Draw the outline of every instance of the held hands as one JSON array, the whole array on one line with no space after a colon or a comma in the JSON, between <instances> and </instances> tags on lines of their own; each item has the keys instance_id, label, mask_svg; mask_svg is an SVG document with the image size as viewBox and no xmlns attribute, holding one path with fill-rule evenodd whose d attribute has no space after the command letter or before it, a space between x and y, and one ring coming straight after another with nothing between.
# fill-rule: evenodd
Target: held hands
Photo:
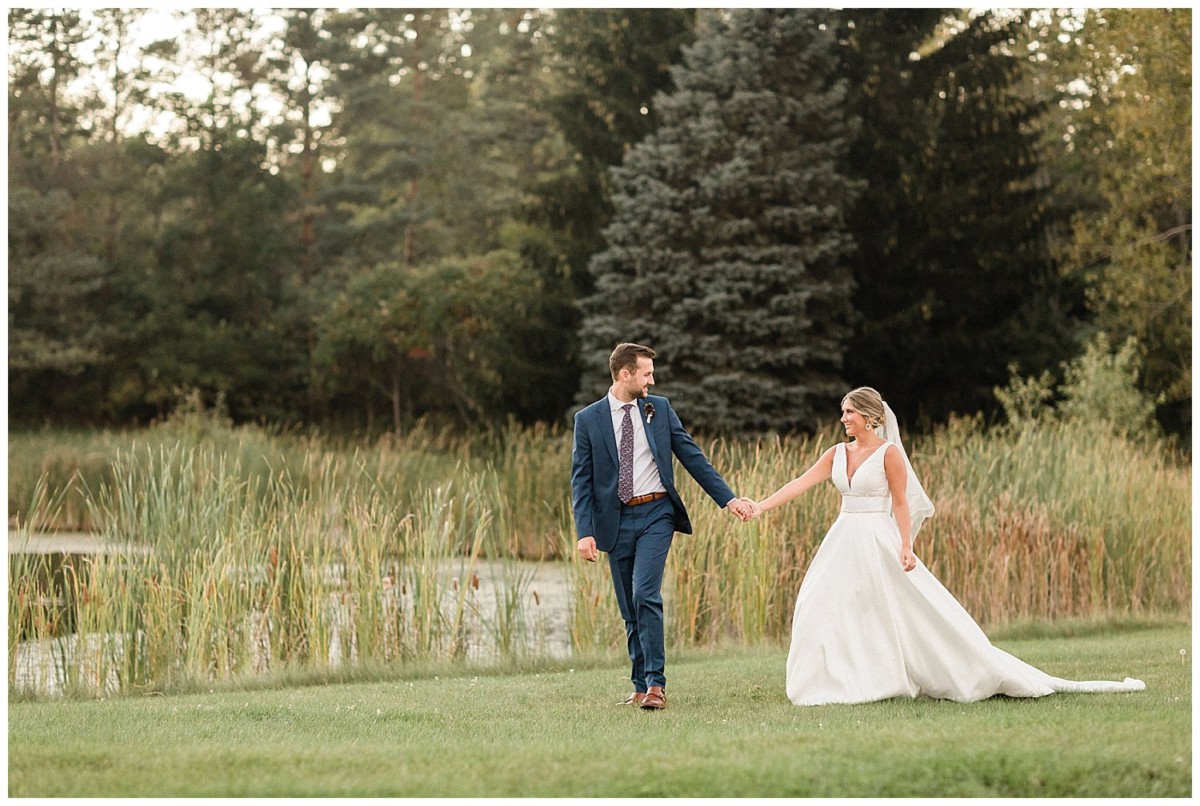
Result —
<instances>
[{"instance_id":1,"label":"held hands","mask_svg":"<svg viewBox=\"0 0 1200 806\"><path fill-rule=\"evenodd\" d=\"M758 505L749 499L743 498L735 498L728 503L725 508L731 512L744 523L748 522L758 516L759 512ZM599 552L596 546L594 536L585 536L577 541L577 549L581 558L589 562L596 562L599 557Z\"/></svg>"},{"instance_id":2,"label":"held hands","mask_svg":"<svg viewBox=\"0 0 1200 806\"><path fill-rule=\"evenodd\" d=\"M743 498L735 498L727 504L727 508L744 523L748 522L754 518L760 513L757 504L749 499Z\"/></svg>"}]
</instances>

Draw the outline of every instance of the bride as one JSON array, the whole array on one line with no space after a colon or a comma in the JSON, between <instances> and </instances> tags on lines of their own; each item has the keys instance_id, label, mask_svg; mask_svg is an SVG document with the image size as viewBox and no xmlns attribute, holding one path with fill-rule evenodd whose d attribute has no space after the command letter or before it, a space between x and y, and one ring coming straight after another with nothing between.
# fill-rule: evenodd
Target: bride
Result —
<instances>
[{"instance_id":1,"label":"bride","mask_svg":"<svg viewBox=\"0 0 1200 806\"><path fill-rule=\"evenodd\" d=\"M894 415L875 389L860 386L843 398L841 421L852 444L841 443L827 450L810 469L756 505L752 517L790 501L820 481L831 479L842 494L842 510L822 542L802 582L795 608L785 690L795 705L867 702L897 697L926 697L975 702L1001 693L1012 697L1037 697L1059 692L1123 692L1144 690L1141 680L1076 682L1053 677L993 646L974 620L913 553L913 540L923 521L935 512L905 454Z\"/></svg>"}]
</instances>

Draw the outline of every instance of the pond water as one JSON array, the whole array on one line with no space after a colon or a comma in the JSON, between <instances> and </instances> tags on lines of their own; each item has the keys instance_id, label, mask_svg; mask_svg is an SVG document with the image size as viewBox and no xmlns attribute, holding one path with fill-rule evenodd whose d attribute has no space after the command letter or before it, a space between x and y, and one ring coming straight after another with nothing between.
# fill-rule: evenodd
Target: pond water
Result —
<instances>
[{"instance_id":1,"label":"pond water","mask_svg":"<svg viewBox=\"0 0 1200 806\"><path fill-rule=\"evenodd\" d=\"M439 584L444 592L440 602L443 614L452 621L459 606L465 606L460 638L466 658L483 662L503 655L496 614L506 612L518 615L503 640L530 656L561 658L571 655L569 628L571 592L567 567L561 563L477 560L472 569L476 580L460 580L466 561L449 561L439 568ZM69 628L55 638L19 641L10 658L12 689L44 695L62 694L65 680L73 678L89 681L97 694L116 692L118 685L115 672L109 672L101 682L102 653L119 658L129 637L89 635L82 641ZM86 556L112 550L92 535L35 535L16 546L10 539L9 554L44 554L49 571L44 581L47 599L66 609L62 590L55 582L55 569L84 566ZM348 608L339 592L330 593L327 612L331 626L329 662L332 666L357 657ZM266 614L251 612L246 615L253 672L266 672L272 668ZM393 606L405 609L407 592L385 585L385 596ZM329 568L330 578L340 577L340 568ZM506 606L516 598L516 607Z\"/></svg>"}]
</instances>

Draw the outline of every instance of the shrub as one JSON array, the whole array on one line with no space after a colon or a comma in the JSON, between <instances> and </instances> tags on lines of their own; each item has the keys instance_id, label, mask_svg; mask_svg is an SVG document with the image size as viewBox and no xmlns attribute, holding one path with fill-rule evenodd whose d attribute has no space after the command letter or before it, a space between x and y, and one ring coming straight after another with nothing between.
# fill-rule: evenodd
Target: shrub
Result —
<instances>
[{"instance_id":1,"label":"shrub","mask_svg":"<svg viewBox=\"0 0 1200 806\"><path fill-rule=\"evenodd\" d=\"M1064 379L1056 393L1053 376L1047 370L1037 377L1020 378L1014 365L1009 366L1010 378L1007 387L992 390L1004 410L1009 426L1019 429L1048 421L1052 416L1083 427L1102 428L1116 435L1142 441L1160 439L1163 433L1155 420L1155 400L1137 386L1141 364L1135 340L1131 338L1113 353L1107 334L1101 332L1085 346L1084 352L1071 362L1062 364Z\"/></svg>"}]
</instances>

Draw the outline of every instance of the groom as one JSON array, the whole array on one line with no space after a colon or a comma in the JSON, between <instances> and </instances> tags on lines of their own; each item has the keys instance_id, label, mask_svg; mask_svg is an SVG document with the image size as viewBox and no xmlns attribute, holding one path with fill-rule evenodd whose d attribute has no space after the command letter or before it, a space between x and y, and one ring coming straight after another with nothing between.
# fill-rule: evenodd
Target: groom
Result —
<instances>
[{"instance_id":1,"label":"groom","mask_svg":"<svg viewBox=\"0 0 1200 806\"><path fill-rule=\"evenodd\" d=\"M752 512L749 502L736 497L682 425L666 398L647 394L653 380L655 350L625 342L617 346L608 360L613 383L607 395L576 414L572 458L572 504L581 558L596 562L600 551L607 552L619 609L625 623L634 691L622 704L635 704L646 710L666 708L665 654L661 584L667 556L675 531L690 534L693 528L675 486L672 453L717 504L745 520Z\"/></svg>"}]
</instances>

